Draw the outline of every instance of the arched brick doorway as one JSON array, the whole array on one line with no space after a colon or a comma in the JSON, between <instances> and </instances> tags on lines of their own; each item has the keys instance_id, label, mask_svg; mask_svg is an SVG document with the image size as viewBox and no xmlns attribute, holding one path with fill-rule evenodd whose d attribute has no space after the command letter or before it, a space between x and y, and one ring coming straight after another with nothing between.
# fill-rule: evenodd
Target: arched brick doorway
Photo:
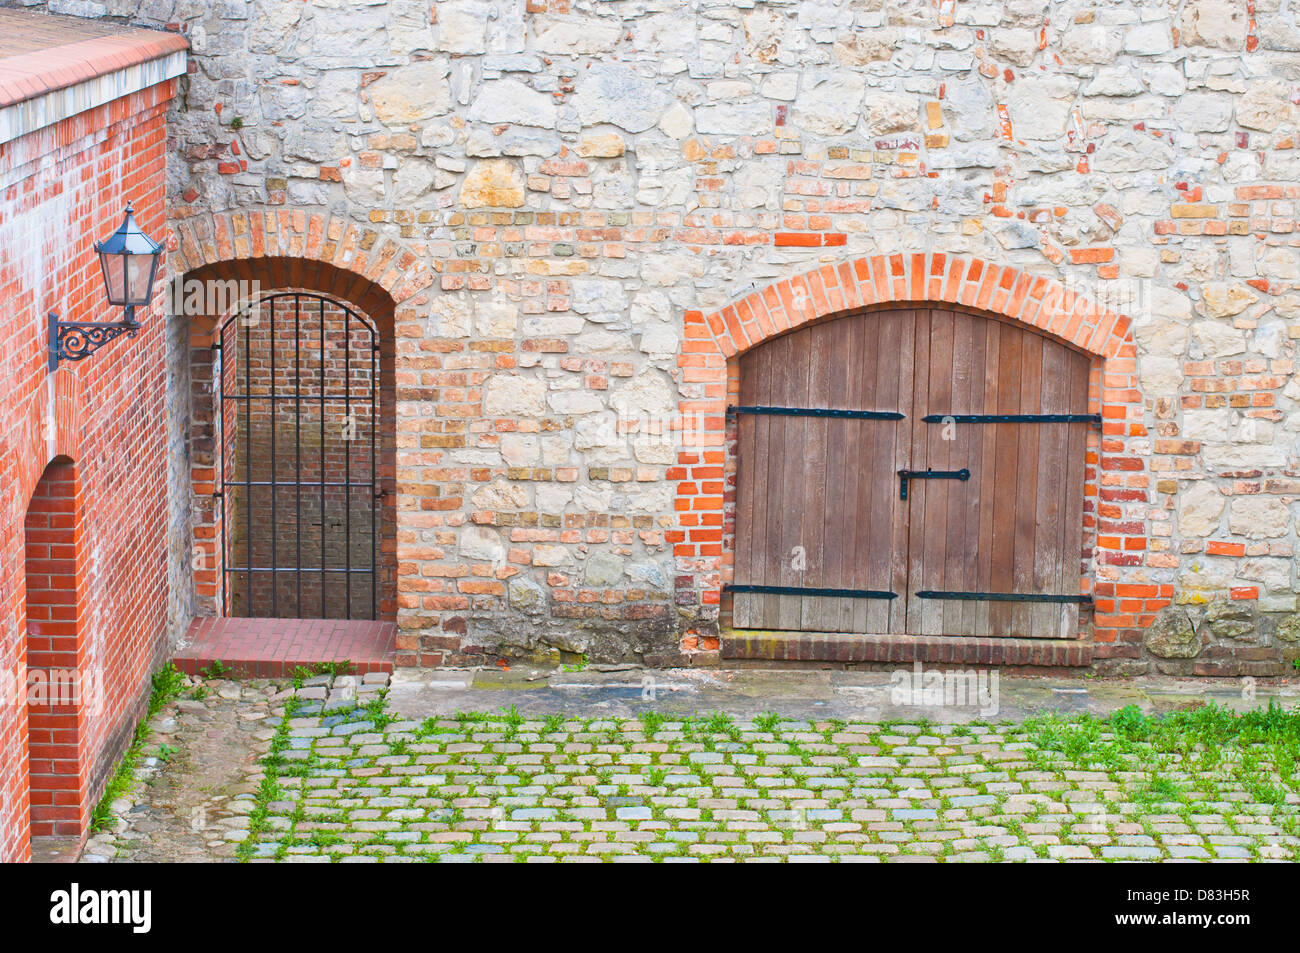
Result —
<instances>
[{"instance_id":1,"label":"arched brick doorway","mask_svg":"<svg viewBox=\"0 0 1300 953\"><path fill-rule=\"evenodd\" d=\"M389 293L358 275L325 263L283 257L213 263L185 274L186 288L226 286L229 309L189 317L192 402L190 441L193 480L194 578L200 609L217 616L299 618L392 619L396 616L395 305ZM373 564L373 593L368 579L358 581L365 592L334 586L344 571ZM354 519L375 527L372 536L354 532ZM320 495L322 491L352 501L348 505ZM317 570L314 575L295 571L303 566Z\"/></svg>"},{"instance_id":2,"label":"arched brick doorway","mask_svg":"<svg viewBox=\"0 0 1300 953\"><path fill-rule=\"evenodd\" d=\"M30 836L82 838L88 827L90 778L80 756L87 720L94 706L96 685L84 668L84 647L78 631L84 611L81 582L85 571L78 539L81 499L77 469L68 458L58 458L47 466L33 493L24 520L27 723L27 762L30 798Z\"/></svg>"},{"instance_id":3,"label":"arched brick doorway","mask_svg":"<svg viewBox=\"0 0 1300 953\"><path fill-rule=\"evenodd\" d=\"M1136 373L1136 347L1129 318L1102 307L1049 278L977 259L934 252L861 258L824 266L772 284L710 314L690 310L685 316L685 343L679 361L684 396L680 403L682 443L677 466L679 528L670 535L677 561L677 605L699 622L684 635L684 650L720 650L723 657L784 661L849 662L946 661L989 664L1070 666L1090 664L1095 650L1115 644L1123 618L1097 611L1074 639L949 637L910 633L861 635L821 631L745 630L733 624L731 595L723 588L736 581L738 432L730 409L741 401L743 355L768 341L802 328L858 312L891 307L956 307L1022 326L1088 356L1087 411L1100 417L1100 427L1086 436L1087 480L1084 487L1081 553L1083 591L1099 592L1122 580L1127 554L1105 550L1126 545L1126 539L1097 536L1097 500L1110 486L1110 519L1145 518L1147 462L1145 410ZM1142 609L1148 616L1167 602L1152 598Z\"/></svg>"}]
</instances>

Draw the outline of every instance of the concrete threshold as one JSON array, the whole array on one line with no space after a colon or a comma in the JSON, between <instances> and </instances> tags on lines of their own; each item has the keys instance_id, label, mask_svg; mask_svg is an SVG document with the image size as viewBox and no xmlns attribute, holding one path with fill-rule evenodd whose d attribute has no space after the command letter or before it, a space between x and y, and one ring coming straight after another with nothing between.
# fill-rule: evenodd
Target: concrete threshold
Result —
<instances>
[{"instance_id":1,"label":"concrete threshold","mask_svg":"<svg viewBox=\"0 0 1300 953\"><path fill-rule=\"evenodd\" d=\"M1271 700L1287 708L1300 704L1300 680L1280 680L1266 684L1221 679L1157 678L1080 680L1063 677L1006 676L989 669L901 666L893 672L807 670L645 669L571 672L516 666L509 670L441 670L402 668L395 671L389 695L390 706L404 718L446 716L462 711L496 712L513 706L527 715L565 714L589 717L633 717L645 711L684 715L722 710L740 719L771 711L795 719L964 723L974 721L1019 721L1049 712L1106 714L1132 704L1151 715L1211 702L1237 711L1266 706Z\"/></svg>"}]
</instances>

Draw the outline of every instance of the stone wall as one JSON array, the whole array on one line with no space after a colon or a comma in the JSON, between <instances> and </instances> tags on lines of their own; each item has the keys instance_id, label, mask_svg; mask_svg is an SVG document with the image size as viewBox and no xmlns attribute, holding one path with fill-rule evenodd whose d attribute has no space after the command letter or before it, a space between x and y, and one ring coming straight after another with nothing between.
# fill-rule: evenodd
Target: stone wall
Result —
<instances>
[{"instance_id":1,"label":"stone wall","mask_svg":"<svg viewBox=\"0 0 1300 953\"><path fill-rule=\"evenodd\" d=\"M679 410L713 412L725 402L726 370L712 356L726 306L783 279L876 256L892 269L915 254L985 261L1084 296L1127 317L1128 343L1108 357L1097 398L1109 416L1092 453L1086 581L1098 601L1087 632L1108 665L1144 666L1143 632L1163 606L1239 601L1266 620L1249 664L1280 667L1277 615L1295 611L1296 384L1293 365L1300 312L1295 222L1300 23L1278 0L918 2L622 2L455 0L439 2L107 1L103 11L179 25L194 45L189 80L171 115L170 199L177 249L193 265L264 242L310 247L312 226L329 230L323 246L340 262L381 240L398 244L430 277L398 322L399 621L405 660L462 661L503 645L506 654L587 652L656 661L711 657L729 564L724 527L731 464L719 415L683 440ZM1218 657L1204 671L1241 671Z\"/></svg>"}]
</instances>

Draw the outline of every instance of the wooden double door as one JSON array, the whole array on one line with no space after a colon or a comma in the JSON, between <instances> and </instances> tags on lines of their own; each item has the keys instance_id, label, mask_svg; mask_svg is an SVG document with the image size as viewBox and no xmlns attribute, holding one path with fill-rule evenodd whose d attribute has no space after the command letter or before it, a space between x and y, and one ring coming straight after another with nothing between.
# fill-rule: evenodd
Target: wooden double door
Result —
<instances>
[{"instance_id":1,"label":"wooden double door","mask_svg":"<svg viewBox=\"0 0 1300 953\"><path fill-rule=\"evenodd\" d=\"M733 618L735 628L865 633L1072 638L1078 633L1084 467L1088 426L1089 357L1023 327L961 310L918 308L862 313L807 327L764 343L741 357L737 420L739 444Z\"/></svg>"}]
</instances>

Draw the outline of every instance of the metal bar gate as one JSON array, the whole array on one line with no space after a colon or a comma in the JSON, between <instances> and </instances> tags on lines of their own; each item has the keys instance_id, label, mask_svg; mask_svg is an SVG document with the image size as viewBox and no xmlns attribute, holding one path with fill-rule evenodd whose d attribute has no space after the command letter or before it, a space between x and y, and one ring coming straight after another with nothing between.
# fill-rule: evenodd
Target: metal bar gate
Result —
<instances>
[{"instance_id":1,"label":"metal bar gate","mask_svg":"<svg viewBox=\"0 0 1300 953\"><path fill-rule=\"evenodd\" d=\"M375 328L367 319L336 299L305 292L276 292L242 306L222 324L213 364L218 367L217 436L220 447L220 480L216 495L221 501L221 606L224 614L300 618L378 618L377 573L380 489L376 467L377 458L379 345ZM319 491L319 551L304 551L304 491ZM286 416L292 429L292 471L284 474L286 445L277 433ZM292 605L280 595L282 575L293 576ZM331 533L331 508L342 530L341 557ZM304 599L304 581L319 584L319 599ZM281 546L282 527L292 517L292 545ZM317 447L304 446L304 436L313 422ZM259 595L259 578L269 578L269 599ZM290 515L280 501L281 491L292 494ZM255 494L269 494L269 505L255 506ZM292 374L283 364L285 350L292 351ZM316 479L304 478L304 453L307 462ZM365 557L363 565L354 565L354 551ZM343 581L342 599L331 579ZM358 582L369 592L354 595ZM231 532L242 524L242 540ZM257 412L265 407L266 427ZM359 501L363 512L353 518Z\"/></svg>"}]
</instances>

